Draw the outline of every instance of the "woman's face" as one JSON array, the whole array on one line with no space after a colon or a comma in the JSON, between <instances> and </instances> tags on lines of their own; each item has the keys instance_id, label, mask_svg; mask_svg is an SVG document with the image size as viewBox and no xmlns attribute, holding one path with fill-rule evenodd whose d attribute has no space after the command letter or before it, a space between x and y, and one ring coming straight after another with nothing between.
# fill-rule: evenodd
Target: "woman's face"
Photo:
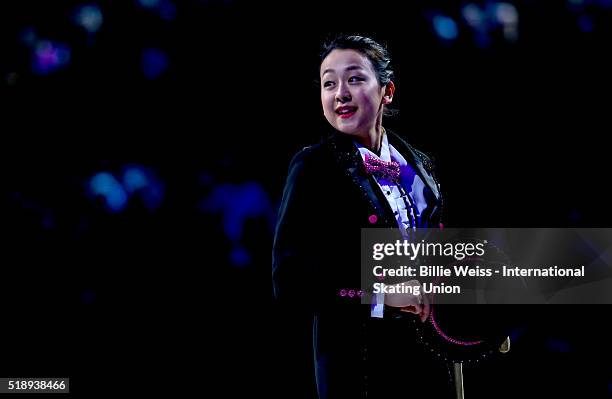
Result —
<instances>
[{"instance_id":1,"label":"woman's face","mask_svg":"<svg viewBox=\"0 0 612 399\"><path fill-rule=\"evenodd\" d=\"M336 129L344 133L364 137L375 128L382 118L382 106L391 102L394 88L392 82L386 87L380 86L371 63L368 58L355 50L345 49L334 49L322 62L320 68L321 92L321 101L324 114L328 122Z\"/></svg>"}]
</instances>

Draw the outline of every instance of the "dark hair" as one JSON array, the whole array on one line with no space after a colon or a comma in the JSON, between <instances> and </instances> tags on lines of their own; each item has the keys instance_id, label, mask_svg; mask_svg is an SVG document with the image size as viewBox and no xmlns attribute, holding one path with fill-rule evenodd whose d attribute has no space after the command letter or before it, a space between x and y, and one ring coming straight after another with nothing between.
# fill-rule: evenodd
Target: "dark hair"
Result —
<instances>
[{"instance_id":1,"label":"dark hair","mask_svg":"<svg viewBox=\"0 0 612 399\"><path fill-rule=\"evenodd\" d=\"M377 78L378 83L382 86L387 85L394 77L394 72L391 66L391 58L388 51L385 47L369 37L358 35L340 35L325 43L324 42L320 57L319 66L327 56L335 49L349 49L357 51L369 59L372 65ZM384 115L395 115L398 110L385 108Z\"/></svg>"}]
</instances>

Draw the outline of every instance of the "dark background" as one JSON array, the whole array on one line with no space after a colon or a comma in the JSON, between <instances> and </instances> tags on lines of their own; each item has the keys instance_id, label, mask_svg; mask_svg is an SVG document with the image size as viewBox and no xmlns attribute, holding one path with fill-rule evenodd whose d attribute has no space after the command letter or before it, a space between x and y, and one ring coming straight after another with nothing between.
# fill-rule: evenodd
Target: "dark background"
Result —
<instances>
[{"instance_id":1,"label":"dark background","mask_svg":"<svg viewBox=\"0 0 612 399\"><path fill-rule=\"evenodd\" d=\"M137 0L88 2L23 0L3 3L0 18L2 115L3 252L0 308L3 312L1 376L71 376L73 393L86 396L122 391L205 392L220 388L226 397L252 395L277 396L275 388L296 378L288 363L298 361L279 354L278 320L283 316L272 302L270 258L273 229L289 160L300 149L319 140L327 132L316 83L320 42L334 33L363 33L386 43L395 61L397 91L394 103L401 115L383 122L434 158L445 199L445 225L459 227L609 227L607 186L607 140L612 2L603 0L488 2L366 2L290 2ZM556 396L612 397L612 371L609 365L607 306L525 307L525 323L513 332L513 347L505 362L490 370L465 370L467 397Z\"/></svg>"}]
</instances>

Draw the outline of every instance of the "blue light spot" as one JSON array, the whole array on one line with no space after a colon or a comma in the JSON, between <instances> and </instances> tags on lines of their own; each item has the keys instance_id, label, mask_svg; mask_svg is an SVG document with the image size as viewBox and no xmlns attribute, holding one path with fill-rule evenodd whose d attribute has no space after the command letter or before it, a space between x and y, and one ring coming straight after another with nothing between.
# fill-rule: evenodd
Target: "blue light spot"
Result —
<instances>
[{"instance_id":1,"label":"blue light spot","mask_svg":"<svg viewBox=\"0 0 612 399\"><path fill-rule=\"evenodd\" d=\"M436 15L433 19L433 25L435 30L439 37L445 40L453 40L457 38L458 34L458 29L457 25L453 19L449 17L441 15Z\"/></svg>"},{"instance_id":2,"label":"blue light spot","mask_svg":"<svg viewBox=\"0 0 612 399\"><path fill-rule=\"evenodd\" d=\"M162 50L154 48L144 49L142 56L141 63L143 71L146 78L151 80L156 79L162 75L166 70L168 68L169 62L168 56Z\"/></svg>"},{"instance_id":3,"label":"blue light spot","mask_svg":"<svg viewBox=\"0 0 612 399\"><path fill-rule=\"evenodd\" d=\"M494 14L497 21L505 26L510 25L514 25L518 23L519 15L517 10L515 6L509 3L505 3L497 3L494 7Z\"/></svg>"},{"instance_id":4,"label":"blue light spot","mask_svg":"<svg viewBox=\"0 0 612 399\"><path fill-rule=\"evenodd\" d=\"M74 15L74 22L79 26L80 26L90 33L94 33L98 32L102 25L103 20L103 16L101 10L98 6L94 4L88 5L83 5L77 8Z\"/></svg>"},{"instance_id":5,"label":"blue light spot","mask_svg":"<svg viewBox=\"0 0 612 399\"><path fill-rule=\"evenodd\" d=\"M137 0L137 3L141 5L142 7L147 8L153 8L157 7L160 2L160 0Z\"/></svg>"},{"instance_id":6,"label":"blue light spot","mask_svg":"<svg viewBox=\"0 0 612 399\"><path fill-rule=\"evenodd\" d=\"M248 251L242 247L237 246L232 249L230 256L230 261L236 266L240 267L244 267L248 265L251 261L251 257Z\"/></svg>"},{"instance_id":7,"label":"blue light spot","mask_svg":"<svg viewBox=\"0 0 612 399\"><path fill-rule=\"evenodd\" d=\"M147 177L144 171L141 167L135 166L130 166L125 169L123 175L123 184L127 192L131 194L132 193L147 186L149 182Z\"/></svg>"},{"instance_id":8,"label":"blue light spot","mask_svg":"<svg viewBox=\"0 0 612 399\"><path fill-rule=\"evenodd\" d=\"M470 3L463 7L461 11L463 17L468 24L472 27L478 30L482 30L485 29L485 18L484 14L478 5Z\"/></svg>"},{"instance_id":9,"label":"blue light spot","mask_svg":"<svg viewBox=\"0 0 612 399\"><path fill-rule=\"evenodd\" d=\"M215 188L209 197L203 200L201 204L201 211L208 213L214 213L221 212L223 215L223 224L225 232L229 239L235 242L241 239L243 232L245 220L260 216L267 218L271 223L273 216L272 207L268 196L264 189L257 182L247 182L240 185L228 184L220 185Z\"/></svg>"},{"instance_id":10,"label":"blue light spot","mask_svg":"<svg viewBox=\"0 0 612 399\"><path fill-rule=\"evenodd\" d=\"M70 49L67 45L59 43L54 43L50 41L44 40L36 43L33 54L32 69L35 74L46 75L56 71L61 68L66 66L70 60Z\"/></svg>"},{"instance_id":11,"label":"blue light spot","mask_svg":"<svg viewBox=\"0 0 612 399\"><path fill-rule=\"evenodd\" d=\"M153 172L144 167L137 165L131 165L126 167L123 171L122 181L126 191L131 195L139 195L144 205L149 211L153 211L159 208L163 201L165 191L163 183L156 178Z\"/></svg>"},{"instance_id":12,"label":"blue light spot","mask_svg":"<svg viewBox=\"0 0 612 399\"><path fill-rule=\"evenodd\" d=\"M120 212L126 207L128 197L120 183L109 173L105 172L101 172L92 177L89 184L91 192L95 195L101 196L105 199L105 203L108 211L113 212Z\"/></svg>"}]
</instances>

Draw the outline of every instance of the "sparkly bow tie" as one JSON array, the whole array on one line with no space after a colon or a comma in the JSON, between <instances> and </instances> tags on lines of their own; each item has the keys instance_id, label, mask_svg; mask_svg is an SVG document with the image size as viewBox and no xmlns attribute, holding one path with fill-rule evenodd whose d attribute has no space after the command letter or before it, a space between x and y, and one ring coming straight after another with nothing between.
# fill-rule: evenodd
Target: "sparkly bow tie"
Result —
<instances>
[{"instance_id":1,"label":"sparkly bow tie","mask_svg":"<svg viewBox=\"0 0 612 399\"><path fill-rule=\"evenodd\" d=\"M375 157L366 154L364 162L365 168L368 173L373 175L377 177L392 181L397 180L400 175L400 167L398 162L392 161L387 162Z\"/></svg>"}]
</instances>

